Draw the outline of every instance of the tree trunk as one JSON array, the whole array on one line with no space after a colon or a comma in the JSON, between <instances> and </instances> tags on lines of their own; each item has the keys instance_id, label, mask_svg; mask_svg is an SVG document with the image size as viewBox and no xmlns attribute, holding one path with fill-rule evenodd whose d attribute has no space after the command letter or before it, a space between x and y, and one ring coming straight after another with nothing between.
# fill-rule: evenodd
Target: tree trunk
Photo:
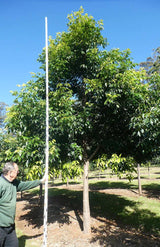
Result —
<instances>
[{"instance_id":1,"label":"tree trunk","mask_svg":"<svg viewBox=\"0 0 160 247\"><path fill-rule=\"evenodd\" d=\"M139 191L139 195L142 195L142 189L141 184L140 171L140 166L141 165L137 164L137 168L138 178L138 185Z\"/></svg>"},{"instance_id":2,"label":"tree trunk","mask_svg":"<svg viewBox=\"0 0 160 247\"><path fill-rule=\"evenodd\" d=\"M69 180L67 176L66 188L67 187L68 189L69 184Z\"/></svg>"},{"instance_id":3,"label":"tree trunk","mask_svg":"<svg viewBox=\"0 0 160 247\"><path fill-rule=\"evenodd\" d=\"M89 164L89 160L87 160L86 162L85 160L84 166L84 170L83 187L83 230L85 234L89 234L91 233L90 218L90 214L89 197L89 193L88 178Z\"/></svg>"},{"instance_id":4,"label":"tree trunk","mask_svg":"<svg viewBox=\"0 0 160 247\"><path fill-rule=\"evenodd\" d=\"M43 200L42 196L43 198L43 184L40 184L39 197L40 205L42 205L42 200L43 202L42 198Z\"/></svg>"},{"instance_id":5,"label":"tree trunk","mask_svg":"<svg viewBox=\"0 0 160 247\"><path fill-rule=\"evenodd\" d=\"M148 164L148 176L150 180L150 166Z\"/></svg>"}]
</instances>

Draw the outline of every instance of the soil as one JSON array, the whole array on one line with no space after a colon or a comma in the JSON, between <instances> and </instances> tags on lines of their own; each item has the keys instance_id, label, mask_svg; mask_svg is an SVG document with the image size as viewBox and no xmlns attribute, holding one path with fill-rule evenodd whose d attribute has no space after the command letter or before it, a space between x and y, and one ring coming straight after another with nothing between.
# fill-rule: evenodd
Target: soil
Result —
<instances>
[{"instance_id":1,"label":"soil","mask_svg":"<svg viewBox=\"0 0 160 247\"><path fill-rule=\"evenodd\" d=\"M49 205L48 230L48 247L65 247L63 246L72 247L121 247L125 246L130 247L160 247L160 238L154 236L143 234L133 229L121 227L119 224L114 221L99 217L95 218L91 217L91 223L92 231L90 235L85 235L82 230L82 212L74 209L70 206L65 203L65 198L57 196L49 197L48 207ZM31 246L42 246L43 240L43 207L39 202L39 197L34 195L34 196L29 193L24 192L22 200L19 194L17 201L16 224L17 228L21 230L25 235L20 237L21 244L23 241L25 246L25 240L31 240L32 244ZM106 189L103 193L132 196L137 197L138 195L137 191L132 191L124 189ZM83 189L78 185L70 185L68 189L78 190ZM155 199L159 201L159 198Z\"/></svg>"}]
</instances>

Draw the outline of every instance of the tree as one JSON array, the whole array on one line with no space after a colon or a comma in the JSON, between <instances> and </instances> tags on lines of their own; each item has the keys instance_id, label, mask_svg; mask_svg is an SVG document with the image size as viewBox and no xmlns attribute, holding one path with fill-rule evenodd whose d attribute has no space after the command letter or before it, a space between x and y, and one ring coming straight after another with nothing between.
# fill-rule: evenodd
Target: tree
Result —
<instances>
[{"instance_id":1,"label":"tree","mask_svg":"<svg viewBox=\"0 0 160 247\"><path fill-rule=\"evenodd\" d=\"M45 146L45 101L37 95L37 90L41 91L42 86L40 80L39 80L33 84L33 79L27 83L22 85L22 89L18 92L16 91L11 93L16 97L14 103L9 109L7 113L6 122L6 127L12 138L12 139L6 137L5 140L9 144L7 152L4 150L1 155L3 161L10 160L20 163L23 168L25 178L29 173L31 180L35 178L34 170L36 173L36 169L40 165L39 175L43 173L44 168ZM52 150L50 154L51 158L54 160L53 156L54 148L54 140L50 140L50 149ZM38 87L36 86L38 82ZM44 80L43 83L44 86Z\"/></svg>"},{"instance_id":2,"label":"tree","mask_svg":"<svg viewBox=\"0 0 160 247\"><path fill-rule=\"evenodd\" d=\"M155 72L156 72L160 73L160 47L159 47L155 49L153 49L153 53L151 57L148 57L146 61L145 62L141 62L140 65L140 67L142 67L147 71L148 75L153 74Z\"/></svg>"},{"instance_id":3,"label":"tree","mask_svg":"<svg viewBox=\"0 0 160 247\"><path fill-rule=\"evenodd\" d=\"M90 232L90 212L89 205L88 178L89 162L95 157L104 153L110 155L114 153L122 153L126 155L130 153L133 146L131 142L131 137L132 131L129 127L131 119L140 103L144 100L145 88L141 81L144 75L144 71L135 71L133 63L130 58L130 51L128 50L122 52L116 49L110 51L102 50L106 45L106 41L101 34L103 28L102 21L96 23L92 16L83 13L82 7L79 11L68 16L68 32L59 33L55 40L50 38L49 55L49 64L50 96L53 95L59 85L72 93L71 98L68 102L72 102L72 107L70 108L70 121L67 128L63 129L63 142L60 146L60 150L65 151L65 159L70 159L71 144L75 143L77 147L81 150L82 160L84 167L83 213L84 221L84 232ZM43 52L39 59L42 64L43 69L45 65L44 60L46 55ZM60 140L60 128L57 133L56 141ZM50 101L53 109L57 109L52 104L52 98ZM56 126L62 126L61 122ZM65 149L63 148L66 141Z\"/></svg>"},{"instance_id":4,"label":"tree","mask_svg":"<svg viewBox=\"0 0 160 247\"><path fill-rule=\"evenodd\" d=\"M0 127L3 128L4 126L4 122L6 111L6 106L7 106L4 102L0 102Z\"/></svg>"},{"instance_id":5,"label":"tree","mask_svg":"<svg viewBox=\"0 0 160 247\"><path fill-rule=\"evenodd\" d=\"M159 47L155 49L154 48L152 56L148 58L146 62L142 62L140 63L140 67L142 67L146 70L147 74L147 76L144 82L148 87L148 94L146 97L144 106L139 106L139 110L137 110L137 117L136 115L134 119L133 117L132 125L136 130L139 141L137 142L140 149L142 149L142 156L141 154L142 159L148 159L159 153L159 138L160 130L159 121L160 117L159 112L160 102L159 98L160 92L160 47Z\"/></svg>"},{"instance_id":6,"label":"tree","mask_svg":"<svg viewBox=\"0 0 160 247\"><path fill-rule=\"evenodd\" d=\"M144 163L159 155L160 151L160 141L159 143L160 135L160 110L159 112L160 104L159 96L160 94L160 76L156 71L154 74L148 75L146 79L147 83L144 85L148 85L148 92L146 95L144 105L139 105L139 106L135 115L132 119L132 120L130 125L133 130L133 138L135 141L134 156L138 164L138 171L140 170L139 165L140 163ZM139 184L139 192L141 193L142 189L140 187L140 182ZM139 176L139 183L140 181L140 174Z\"/></svg>"},{"instance_id":7,"label":"tree","mask_svg":"<svg viewBox=\"0 0 160 247\"><path fill-rule=\"evenodd\" d=\"M160 47L153 49L153 53L151 57L148 57L146 61L140 63L140 67L145 69L147 73L147 77L145 83L148 82L150 88L149 90L150 94L147 98L149 99L146 110L145 108L143 113L142 109L138 112L141 113L133 119L132 126L137 130L133 133L138 139L136 147L136 150L140 150L137 153L139 152L139 158L141 154L141 161L144 159L145 162L147 159L152 159L155 155L159 154L159 128L158 124L159 114L159 85L160 63ZM140 193L142 190L140 187L139 189ZM138 164L138 171L140 171L139 166ZM153 135L150 133L154 133ZM140 182L140 177L139 180Z\"/></svg>"},{"instance_id":8,"label":"tree","mask_svg":"<svg viewBox=\"0 0 160 247\"><path fill-rule=\"evenodd\" d=\"M130 58L130 50L121 51L117 48L110 51L104 50L107 44L101 33L103 29L103 21L96 22L93 17L85 14L82 7L80 10L68 16L68 31L57 34L56 39L50 38L49 53L49 90L50 112L50 139L52 154L50 157L51 166L55 169L65 168L64 164L68 163L79 162L83 168L84 172L83 207L84 232L89 233L91 229L90 226L90 212L88 182L89 163L93 159L105 154L111 157L113 153L120 154L127 156L131 154L135 145L136 138L132 139L134 128L130 127L131 121L137 112L144 103L148 90L148 86L142 83L145 76L143 71L135 71L133 62ZM15 105L11 107L7 120L7 126L18 138L20 149L24 148L24 155L26 162L31 155L31 162L42 162L43 158L45 118L45 81L43 75L37 74L34 79L22 87L21 92L15 92L16 96ZM41 68L45 70L45 52L44 50L38 59L42 63ZM25 151L32 142L31 148L28 155ZM33 136L35 138L33 142L32 141Z\"/></svg>"},{"instance_id":9,"label":"tree","mask_svg":"<svg viewBox=\"0 0 160 247\"><path fill-rule=\"evenodd\" d=\"M146 95L144 105L139 105L139 107L136 114L132 119L131 125L134 130L132 135L135 135L137 139L137 143L136 147L137 151L137 160L141 161L145 161L150 159L159 152L160 142L159 144L160 130L159 120L160 118L160 113L159 109L160 105L160 101L159 97L160 91L160 75L157 73L155 73L148 77L147 76L148 84L148 92Z\"/></svg>"}]
</instances>

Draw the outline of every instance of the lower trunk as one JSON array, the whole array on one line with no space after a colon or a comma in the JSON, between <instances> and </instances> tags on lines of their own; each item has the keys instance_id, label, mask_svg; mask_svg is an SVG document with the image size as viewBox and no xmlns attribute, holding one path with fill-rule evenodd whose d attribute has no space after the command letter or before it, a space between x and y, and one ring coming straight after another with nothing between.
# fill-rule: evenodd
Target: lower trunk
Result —
<instances>
[{"instance_id":1,"label":"lower trunk","mask_svg":"<svg viewBox=\"0 0 160 247\"><path fill-rule=\"evenodd\" d=\"M43 193L43 184L40 184L39 196L40 204L41 205L42 205L42 201L43 197L42 199Z\"/></svg>"},{"instance_id":2,"label":"lower trunk","mask_svg":"<svg viewBox=\"0 0 160 247\"><path fill-rule=\"evenodd\" d=\"M85 234L90 234L91 230L90 221L90 214L89 197L89 191L88 178L89 164L89 160L87 160L86 162L85 160L84 166L84 170L83 187L83 229Z\"/></svg>"},{"instance_id":3,"label":"lower trunk","mask_svg":"<svg viewBox=\"0 0 160 247\"><path fill-rule=\"evenodd\" d=\"M148 176L150 180L150 167L148 165Z\"/></svg>"},{"instance_id":4,"label":"lower trunk","mask_svg":"<svg viewBox=\"0 0 160 247\"><path fill-rule=\"evenodd\" d=\"M137 168L138 178L138 182L139 194L140 196L142 193L141 181L140 172L140 166L138 163Z\"/></svg>"}]
</instances>

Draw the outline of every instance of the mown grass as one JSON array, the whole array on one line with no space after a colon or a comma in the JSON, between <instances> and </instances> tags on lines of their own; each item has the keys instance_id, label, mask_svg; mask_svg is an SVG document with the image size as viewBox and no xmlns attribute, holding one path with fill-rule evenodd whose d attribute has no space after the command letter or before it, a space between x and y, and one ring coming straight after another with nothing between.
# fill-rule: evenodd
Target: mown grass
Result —
<instances>
[{"instance_id":1,"label":"mown grass","mask_svg":"<svg viewBox=\"0 0 160 247\"><path fill-rule=\"evenodd\" d=\"M102 173L100 177L98 172L92 172L89 180L90 192L90 202L91 216L96 218L103 217L114 221L123 228L133 228L143 233L149 234L153 234L160 237L160 201L156 199L160 192L160 185L159 181L160 175L160 167L150 168L150 175L146 168L141 168L141 172L142 178L141 180L142 188L152 196L151 198L147 198L146 195L139 196L133 197L124 195L122 196L104 193L103 194L103 190L108 189L119 189L138 190L138 184L137 179L135 173L135 179L131 182L125 179L119 179L115 176L111 176L109 172ZM53 188L49 188L49 196L54 197L54 201L58 197L63 199L64 206L69 207L82 213L83 204L82 199L83 195L82 191L75 191L66 189L62 189L58 188L60 181L56 180ZM27 246L25 247L30 247L32 246L37 247L36 243L31 242L20 232L18 234L20 242L20 247ZM81 179L78 183L82 183ZM101 192L97 191L101 189ZM35 190L34 193L38 193Z\"/></svg>"},{"instance_id":2,"label":"mown grass","mask_svg":"<svg viewBox=\"0 0 160 247\"><path fill-rule=\"evenodd\" d=\"M149 200L149 199L142 197L136 198L132 198L114 195L98 194L100 193L94 192L96 193L91 193L91 210L92 214L96 217L99 216L107 218L115 221L123 227L133 227L144 232L159 235L160 231L160 223L159 202L157 201Z\"/></svg>"},{"instance_id":3,"label":"mown grass","mask_svg":"<svg viewBox=\"0 0 160 247\"><path fill-rule=\"evenodd\" d=\"M117 180L117 176L111 174L110 170L105 171L104 173L100 173L96 171L91 172L89 179L90 197L90 203L91 215L94 217L103 217L117 221L123 227L127 226L129 227L133 227L140 231L152 234L160 235L160 213L159 206L160 202L156 199L160 193L160 167L151 167L148 172L148 168L142 167L141 170L141 176L142 192L143 190L152 198L147 198L146 195L139 196L135 197L112 195L103 192L103 190L108 189L126 189L134 191L137 190L138 192L138 187L137 174L135 174L135 178L130 183L126 178L118 179ZM78 191L79 192L74 191L58 189L49 189L49 194L53 196L60 195L65 197L67 201L70 201L70 204L79 207L82 211L82 192ZM101 193L97 191L101 189ZM57 182L58 185L58 179Z\"/></svg>"},{"instance_id":4,"label":"mown grass","mask_svg":"<svg viewBox=\"0 0 160 247\"><path fill-rule=\"evenodd\" d=\"M103 217L112 220L116 221L120 226L125 228L127 226L138 230L144 233L151 234L160 235L160 218L159 201L147 198L142 196L138 197L130 197L114 195L103 193L95 192L90 192L90 202L91 216L96 218ZM73 191L65 189L54 189L49 189L49 195L54 197L59 196L63 196L65 199L66 205L71 207L82 212L82 191Z\"/></svg>"},{"instance_id":5,"label":"mown grass","mask_svg":"<svg viewBox=\"0 0 160 247\"><path fill-rule=\"evenodd\" d=\"M18 238L19 243L19 247L37 247L41 246L41 243L35 239L36 240L31 239L29 236L25 235L24 234L20 229L16 229L16 233Z\"/></svg>"}]
</instances>

